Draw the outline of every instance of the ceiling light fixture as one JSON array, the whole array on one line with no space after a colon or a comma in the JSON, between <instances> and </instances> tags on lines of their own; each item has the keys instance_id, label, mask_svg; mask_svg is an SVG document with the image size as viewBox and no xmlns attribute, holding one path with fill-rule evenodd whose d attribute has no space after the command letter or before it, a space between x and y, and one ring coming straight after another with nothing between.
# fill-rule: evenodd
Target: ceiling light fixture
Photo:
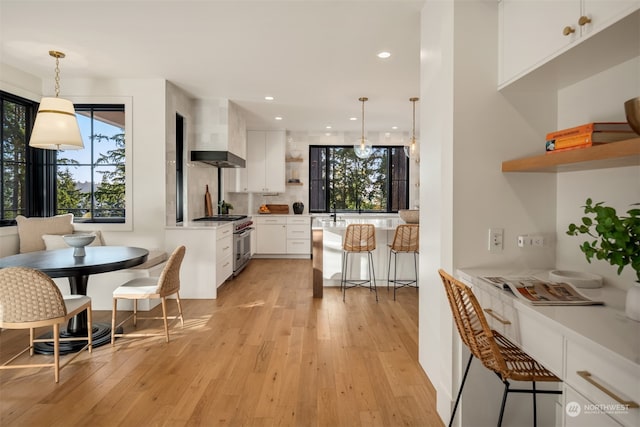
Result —
<instances>
[{"instance_id":1,"label":"ceiling light fixture","mask_svg":"<svg viewBox=\"0 0 640 427\"><path fill-rule=\"evenodd\" d=\"M391 53L386 51L382 51L377 54L378 58L385 59L389 58L391 55Z\"/></svg>"},{"instance_id":2,"label":"ceiling light fixture","mask_svg":"<svg viewBox=\"0 0 640 427\"><path fill-rule=\"evenodd\" d=\"M354 151L357 157L364 159L368 158L372 152L372 147L370 143L365 139L364 126L365 119L364 112L364 103L369 99L366 97L362 97L358 100L362 102L362 132L360 140L354 146Z\"/></svg>"},{"instance_id":3,"label":"ceiling light fixture","mask_svg":"<svg viewBox=\"0 0 640 427\"><path fill-rule=\"evenodd\" d=\"M267 101L273 101L274 99L274 97L272 96L266 96L263 98Z\"/></svg>"},{"instance_id":4,"label":"ceiling light fixture","mask_svg":"<svg viewBox=\"0 0 640 427\"><path fill-rule=\"evenodd\" d=\"M282 120L284 119L280 116L276 116L274 119L278 121Z\"/></svg>"},{"instance_id":5,"label":"ceiling light fixture","mask_svg":"<svg viewBox=\"0 0 640 427\"><path fill-rule=\"evenodd\" d=\"M413 104L413 116L412 135L410 139L410 145L404 147L404 151L406 156L410 158L416 158L418 154L418 144L415 135L415 103L420 99L416 97L413 97L409 99Z\"/></svg>"},{"instance_id":6,"label":"ceiling light fixture","mask_svg":"<svg viewBox=\"0 0 640 427\"><path fill-rule=\"evenodd\" d=\"M48 54L56 59L55 77L55 98L49 97L43 97L40 103L29 143L29 146L36 148L54 150L66 150L83 149L84 147L77 120L73 104L71 101L59 98L60 86L59 71L59 59L65 57L64 53L51 50Z\"/></svg>"}]
</instances>

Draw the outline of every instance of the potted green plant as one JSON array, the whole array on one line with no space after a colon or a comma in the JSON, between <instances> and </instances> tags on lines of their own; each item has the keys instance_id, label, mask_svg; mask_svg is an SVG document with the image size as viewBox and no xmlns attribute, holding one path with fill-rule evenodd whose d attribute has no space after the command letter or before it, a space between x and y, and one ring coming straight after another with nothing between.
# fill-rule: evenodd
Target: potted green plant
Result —
<instances>
[{"instance_id":1,"label":"potted green plant","mask_svg":"<svg viewBox=\"0 0 640 427\"><path fill-rule=\"evenodd\" d=\"M625 310L628 317L640 321L640 208L633 208L627 211L627 215L618 215L614 208L607 206L602 201L594 204L589 197L584 207L584 214L579 225L573 223L569 224L567 234L572 236L587 235L594 239L583 242L580 248L589 263L594 258L606 261L613 266L617 266L617 274L621 273L626 266L630 266L636 273L636 284L628 290ZM640 203L635 203L630 206L636 206Z\"/></svg>"},{"instance_id":2,"label":"potted green plant","mask_svg":"<svg viewBox=\"0 0 640 427\"><path fill-rule=\"evenodd\" d=\"M221 200L218 204L220 211L221 214L227 214L230 212L228 211L233 209L233 205L223 200Z\"/></svg>"}]
</instances>

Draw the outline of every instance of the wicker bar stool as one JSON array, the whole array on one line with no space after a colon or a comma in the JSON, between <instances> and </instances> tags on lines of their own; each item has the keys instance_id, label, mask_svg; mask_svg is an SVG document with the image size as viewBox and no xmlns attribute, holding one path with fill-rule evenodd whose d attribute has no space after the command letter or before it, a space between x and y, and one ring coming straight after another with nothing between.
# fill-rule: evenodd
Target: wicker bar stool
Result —
<instances>
[{"instance_id":1,"label":"wicker bar stool","mask_svg":"<svg viewBox=\"0 0 640 427\"><path fill-rule=\"evenodd\" d=\"M91 300L88 296L80 295L72 295L62 296L59 289L50 277L40 271L23 267L9 267L0 270L0 328L13 329L29 329L29 346L5 362L0 369L10 369L44 367L54 367L54 382L59 383L59 371L78 356L86 349L92 353L92 319ZM21 355L29 351L32 357L34 353L34 346L36 342L54 342L53 363L11 364ZM88 325L85 337L60 337L60 325L86 309ZM76 353L68 358L64 363L60 365L60 342L66 341L86 341L85 345ZM51 325L53 330L51 338L34 338L34 329Z\"/></svg>"},{"instance_id":2,"label":"wicker bar stool","mask_svg":"<svg viewBox=\"0 0 640 427\"><path fill-rule=\"evenodd\" d=\"M369 290L375 292L376 303L378 300L377 289L375 279L375 275L372 251L376 249L375 230L375 226L371 224L351 224L347 226L343 240L341 287L343 291L343 303L345 300L346 294L346 290L353 287L362 286L369 284ZM350 254L361 254L367 252L368 264L368 279L354 279L348 278L347 270L348 264L348 258Z\"/></svg>"},{"instance_id":3,"label":"wicker bar stool","mask_svg":"<svg viewBox=\"0 0 640 427\"><path fill-rule=\"evenodd\" d=\"M389 246L390 251L389 255L388 272L387 289L389 289L389 284L393 282L394 288L394 302L396 299L396 289L408 286L418 289L418 271L417 260L419 248L419 224L401 224L396 227L393 242ZM397 279L397 256L400 254L413 254L414 262L415 279ZM392 255L394 262L393 280L391 280L391 267Z\"/></svg>"},{"instance_id":4,"label":"wicker bar stool","mask_svg":"<svg viewBox=\"0 0 640 427\"><path fill-rule=\"evenodd\" d=\"M462 341L469 349L471 353L463 376L449 424L452 425L466 379L473 357L478 358L484 366L494 372L504 384L504 389L498 423L499 427L502 423L506 401L508 393L531 393L533 397L533 425L537 426L536 401L536 394L561 394L561 390L536 390L536 382L560 382L561 380L514 344L505 337L490 328L482 310L475 296L470 288L441 269L439 271L451 308L454 319ZM533 389L510 389L510 381L530 381Z\"/></svg>"}]
</instances>

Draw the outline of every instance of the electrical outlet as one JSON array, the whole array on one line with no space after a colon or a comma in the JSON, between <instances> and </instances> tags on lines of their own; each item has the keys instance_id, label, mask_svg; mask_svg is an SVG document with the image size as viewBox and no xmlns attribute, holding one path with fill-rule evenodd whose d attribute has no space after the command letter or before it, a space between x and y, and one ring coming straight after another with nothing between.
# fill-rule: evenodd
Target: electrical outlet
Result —
<instances>
[{"instance_id":1,"label":"electrical outlet","mask_svg":"<svg viewBox=\"0 0 640 427\"><path fill-rule=\"evenodd\" d=\"M489 252L498 252L502 251L503 247L503 229L499 228L489 228L488 244L488 248Z\"/></svg>"},{"instance_id":2,"label":"electrical outlet","mask_svg":"<svg viewBox=\"0 0 640 427\"><path fill-rule=\"evenodd\" d=\"M537 247L543 247L544 245L544 237L541 235L535 235L531 237L532 242L532 246Z\"/></svg>"}]
</instances>

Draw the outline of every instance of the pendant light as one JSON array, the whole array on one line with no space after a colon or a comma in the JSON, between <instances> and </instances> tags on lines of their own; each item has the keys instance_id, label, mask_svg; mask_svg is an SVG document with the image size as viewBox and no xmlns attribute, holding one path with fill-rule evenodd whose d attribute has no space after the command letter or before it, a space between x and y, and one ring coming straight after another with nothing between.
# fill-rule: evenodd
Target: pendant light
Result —
<instances>
[{"instance_id":1,"label":"pendant light","mask_svg":"<svg viewBox=\"0 0 640 427\"><path fill-rule=\"evenodd\" d=\"M64 53L57 51L49 51L50 56L54 57L56 61L55 76L55 98L51 97L43 97L40 103L29 143L30 147L53 150L68 150L83 149L84 147L75 113L74 107L72 102L65 99L59 98L60 85L59 72L59 59L65 57Z\"/></svg>"},{"instance_id":2,"label":"pendant light","mask_svg":"<svg viewBox=\"0 0 640 427\"><path fill-rule=\"evenodd\" d=\"M410 158L417 158L418 154L418 143L415 136L415 103L420 99L416 97L413 97L409 99L413 104L413 116L412 135L410 139L410 144L404 147L404 151L406 156Z\"/></svg>"},{"instance_id":3,"label":"pendant light","mask_svg":"<svg viewBox=\"0 0 640 427\"><path fill-rule=\"evenodd\" d=\"M364 126L365 119L364 112L364 103L369 99L365 97L358 98L362 103L362 132L360 140L354 145L354 151L357 157L364 159L368 158L372 153L372 147L369 143L367 139L365 139Z\"/></svg>"}]
</instances>

